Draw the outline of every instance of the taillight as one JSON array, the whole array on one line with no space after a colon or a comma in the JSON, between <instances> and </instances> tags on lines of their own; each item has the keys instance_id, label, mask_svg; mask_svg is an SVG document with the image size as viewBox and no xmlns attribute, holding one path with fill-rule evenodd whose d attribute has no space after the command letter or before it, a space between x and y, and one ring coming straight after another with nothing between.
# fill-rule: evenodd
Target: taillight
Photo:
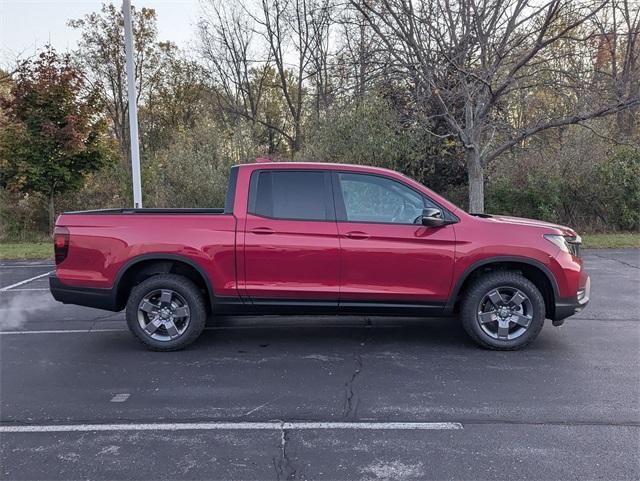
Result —
<instances>
[{"instance_id":1,"label":"taillight","mask_svg":"<svg viewBox=\"0 0 640 481\"><path fill-rule=\"evenodd\" d=\"M56 226L54 230L54 246L55 260L57 265L64 261L67 256L69 247L69 239L70 237L69 230L65 227Z\"/></svg>"}]
</instances>

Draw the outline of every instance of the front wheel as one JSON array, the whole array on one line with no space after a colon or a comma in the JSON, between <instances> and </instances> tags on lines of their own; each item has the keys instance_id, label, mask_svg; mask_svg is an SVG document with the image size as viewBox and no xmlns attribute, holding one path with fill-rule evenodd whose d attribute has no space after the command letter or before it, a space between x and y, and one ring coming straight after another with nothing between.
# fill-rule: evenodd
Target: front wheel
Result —
<instances>
[{"instance_id":1,"label":"front wheel","mask_svg":"<svg viewBox=\"0 0 640 481\"><path fill-rule=\"evenodd\" d=\"M182 276L171 274L163 274L150 277L139 284L131 291L126 307L126 318L129 329L144 345L153 350L160 351L171 351L181 349L195 341L204 329L206 321L206 312L204 299L201 292L193 282Z\"/></svg>"},{"instance_id":2,"label":"front wheel","mask_svg":"<svg viewBox=\"0 0 640 481\"><path fill-rule=\"evenodd\" d=\"M470 337L482 347L497 350L515 350L523 348L535 340L543 327L545 316L545 306L544 299L538 288L530 281L518 273L509 271L497 271L483 275L472 284L466 293L462 302L461 315L463 326Z\"/></svg>"}]
</instances>

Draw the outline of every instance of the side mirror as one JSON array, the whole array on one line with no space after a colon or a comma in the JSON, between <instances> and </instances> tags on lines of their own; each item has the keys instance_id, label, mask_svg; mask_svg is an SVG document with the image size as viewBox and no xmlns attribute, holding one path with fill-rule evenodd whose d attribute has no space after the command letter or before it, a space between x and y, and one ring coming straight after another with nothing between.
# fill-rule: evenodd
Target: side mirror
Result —
<instances>
[{"instance_id":1,"label":"side mirror","mask_svg":"<svg viewBox=\"0 0 640 481\"><path fill-rule=\"evenodd\" d=\"M450 223L450 222L442 218L442 211L438 209L434 208L424 208L421 219L422 225L426 226L435 227L442 226Z\"/></svg>"}]
</instances>

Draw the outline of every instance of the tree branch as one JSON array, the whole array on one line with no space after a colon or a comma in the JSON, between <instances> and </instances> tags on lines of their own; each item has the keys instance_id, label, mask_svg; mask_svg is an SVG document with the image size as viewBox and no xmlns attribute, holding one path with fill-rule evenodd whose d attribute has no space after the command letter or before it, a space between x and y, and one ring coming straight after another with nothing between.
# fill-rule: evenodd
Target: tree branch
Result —
<instances>
[{"instance_id":1,"label":"tree branch","mask_svg":"<svg viewBox=\"0 0 640 481\"><path fill-rule=\"evenodd\" d=\"M540 132L550 129L573 124L579 124L587 120L591 119L604 117L640 105L640 97L613 105L607 106L596 110L577 114L552 120L544 123L533 126L521 132L517 135L494 150L488 155L482 159L483 166L520 142Z\"/></svg>"}]
</instances>

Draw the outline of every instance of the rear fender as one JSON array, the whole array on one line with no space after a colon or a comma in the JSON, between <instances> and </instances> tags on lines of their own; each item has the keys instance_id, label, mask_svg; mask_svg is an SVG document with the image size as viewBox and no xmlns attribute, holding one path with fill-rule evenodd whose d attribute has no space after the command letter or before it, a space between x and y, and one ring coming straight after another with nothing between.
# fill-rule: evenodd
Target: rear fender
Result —
<instances>
[{"instance_id":1,"label":"rear fender","mask_svg":"<svg viewBox=\"0 0 640 481\"><path fill-rule=\"evenodd\" d=\"M141 255L133 258L126 262L124 266L119 270L112 289L117 293L116 305L124 307L126 301L126 297L124 290L128 287L123 284L123 280L127 280L127 274L139 264L143 262L152 261L159 261L144 267L138 272L136 272L134 281L152 275L169 273L174 262L180 262L188 265L198 272L206 287L209 300L212 308L214 303L214 292L209 278L202 267L196 262L189 258L175 254L159 253L150 253Z\"/></svg>"}]
</instances>

